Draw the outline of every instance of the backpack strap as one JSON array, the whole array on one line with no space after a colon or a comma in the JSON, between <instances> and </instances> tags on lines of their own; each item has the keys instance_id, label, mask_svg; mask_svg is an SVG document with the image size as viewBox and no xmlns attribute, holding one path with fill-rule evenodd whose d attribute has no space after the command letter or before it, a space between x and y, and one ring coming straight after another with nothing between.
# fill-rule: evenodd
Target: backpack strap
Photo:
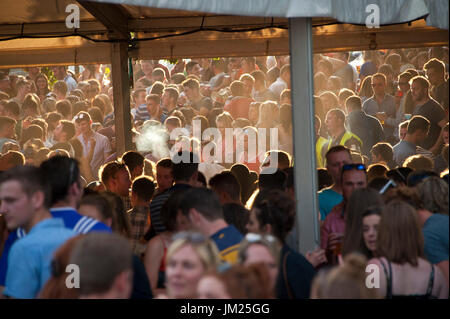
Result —
<instances>
[{"instance_id":1,"label":"backpack strap","mask_svg":"<svg viewBox=\"0 0 450 319\"><path fill-rule=\"evenodd\" d=\"M282 264L283 270L283 275L286 287L288 294L289 299L295 299L290 286L289 283L287 276L287 258L290 253L290 251L289 251L284 255L283 260L283 266Z\"/></svg>"}]
</instances>

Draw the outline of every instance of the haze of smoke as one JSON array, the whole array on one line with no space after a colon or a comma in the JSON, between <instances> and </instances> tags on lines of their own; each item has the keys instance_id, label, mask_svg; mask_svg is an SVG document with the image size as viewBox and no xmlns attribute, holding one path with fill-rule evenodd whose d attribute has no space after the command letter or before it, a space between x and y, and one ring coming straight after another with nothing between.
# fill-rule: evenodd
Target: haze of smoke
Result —
<instances>
[{"instance_id":1,"label":"haze of smoke","mask_svg":"<svg viewBox=\"0 0 450 319\"><path fill-rule=\"evenodd\" d=\"M136 144L138 152L148 152L152 153L154 157L158 158L162 158L169 157L169 149L167 145L168 140L169 136L163 125L159 124L155 125L151 124L149 125L144 125L139 136L136 140Z\"/></svg>"}]
</instances>

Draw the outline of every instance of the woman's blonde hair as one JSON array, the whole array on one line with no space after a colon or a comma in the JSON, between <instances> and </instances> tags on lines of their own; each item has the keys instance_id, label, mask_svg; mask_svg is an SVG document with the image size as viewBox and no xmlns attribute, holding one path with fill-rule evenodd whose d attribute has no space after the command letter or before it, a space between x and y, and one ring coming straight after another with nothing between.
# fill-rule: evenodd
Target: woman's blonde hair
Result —
<instances>
[{"instance_id":1,"label":"woman's blonde hair","mask_svg":"<svg viewBox=\"0 0 450 319\"><path fill-rule=\"evenodd\" d=\"M192 232L183 232L176 234L173 238L174 240L168 249L166 259L166 265L171 257L180 249L189 244L199 257L206 271L212 270L216 269L220 262L219 252L217 247L215 243L210 239L198 233Z\"/></svg>"},{"instance_id":2,"label":"woman's blonde hair","mask_svg":"<svg viewBox=\"0 0 450 319\"><path fill-rule=\"evenodd\" d=\"M278 120L273 118L273 113L278 110L278 107L276 102L272 101L266 101L260 105L259 114L259 120L257 126L258 127L264 127L268 126L270 127L275 125L271 124L275 122Z\"/></svg>"},{"instance_id":3,"label":"woman's blonde hair","mask_svg":"<svg viewBox=\"0 0 450 319\"><path fill-rule=\"evenodd\" d=\"M376 299L380 298L375 289L369 289L366 285L366 267L367 259L362 255L355 253L351 253L344 257L343 264L335 267L327 272L322 271L314 278L312 286L312 297L319 299Z\"/></svg>"},{"instance_id":4,"label":"woman's blonde hair","mask_svg":"<svg viewBox=\"0 0 450 319\"><path fill-rule=\"evenodd\" d=\"M425 179L416 186L417 192L423 204L424 208L433 213L438 213L448 215L449 213L449 188L447 183L443 180L437 177L432 176Z\"/></svg>"}]
</instances>

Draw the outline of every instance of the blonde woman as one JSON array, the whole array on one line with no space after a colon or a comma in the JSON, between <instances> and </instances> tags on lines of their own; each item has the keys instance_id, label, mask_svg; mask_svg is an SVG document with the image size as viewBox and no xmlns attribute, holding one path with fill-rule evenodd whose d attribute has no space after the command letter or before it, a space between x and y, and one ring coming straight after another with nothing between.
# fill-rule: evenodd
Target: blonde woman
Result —
<instances>
[{"instance_id":1,"label":"blonde woman","mask_svg":"<svg viewBox=\"0 0 450 319\"><path fill-rule=\"evenodd\" d=\"M216 269L220 262L218 249L213 241L199 233L189 232L183 232L174 236L173 241L167 252L166 263L166 296L158 296L161 298L182 299L193 298L197 298L197 287L198 283L204 274L208 272Z\"/></svg>"}]
</instances>

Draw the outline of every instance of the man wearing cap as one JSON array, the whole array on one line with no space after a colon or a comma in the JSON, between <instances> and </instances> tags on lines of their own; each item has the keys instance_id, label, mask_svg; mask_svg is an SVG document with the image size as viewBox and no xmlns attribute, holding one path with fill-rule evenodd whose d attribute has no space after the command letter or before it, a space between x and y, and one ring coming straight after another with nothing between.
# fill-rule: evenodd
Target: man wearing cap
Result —
<instances>
[{"instance_id":1,"label":"man wearing cap","mask_svg":"<svg viewBox=\"0 0 450 319\"><path fill-rule=\"evenodd\" d=\"M82 111L75 116L74 120L77 127L80 133L77 138L79 139L83 146L83 156L87 156L90 152L92 147L94 148L90 164L92 172L95 178L98 178L98 171L101 165L106 162L106 160L112 151L110 143L107 137L96 132L92 131L92 123L90 115L86 112Z\"/></svg>"}]
</instances>

